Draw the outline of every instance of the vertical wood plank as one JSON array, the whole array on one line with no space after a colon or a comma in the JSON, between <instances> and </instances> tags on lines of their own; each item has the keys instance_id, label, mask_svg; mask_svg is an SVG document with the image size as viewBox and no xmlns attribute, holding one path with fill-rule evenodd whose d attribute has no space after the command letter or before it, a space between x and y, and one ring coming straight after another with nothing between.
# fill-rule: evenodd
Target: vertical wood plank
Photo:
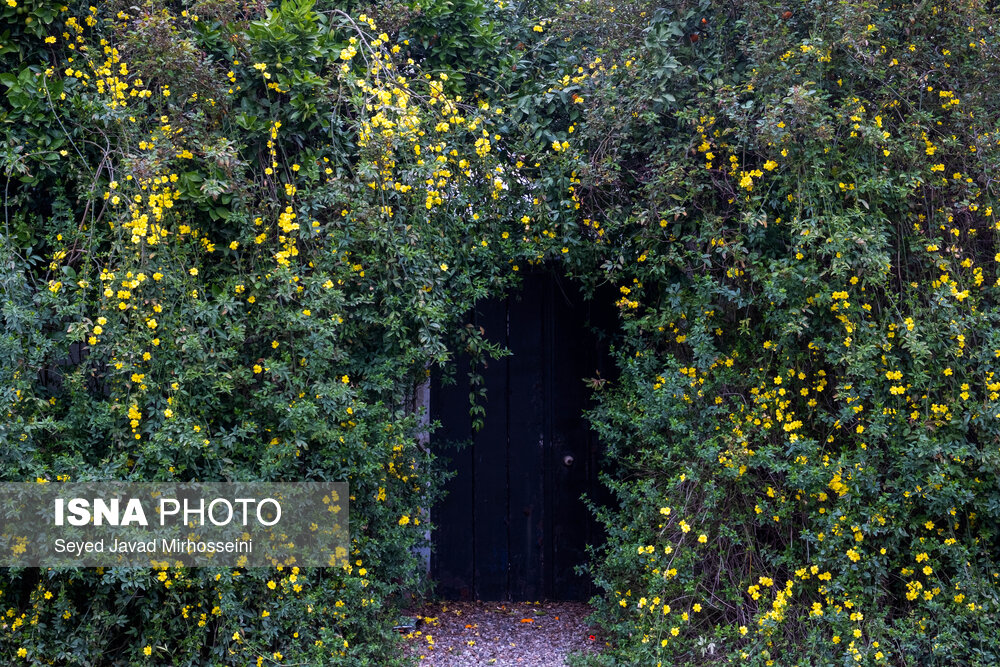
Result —
<instances>
[{"instance_id":1,"label":"vertical wood plank","mask_svg":"<svg viewBox=\"0 0 1000 667\"><path fill-rule=\"evenodd\" d=\"M545 438L544 423L544 396L543 354L544 282L540 277L528 275L525 280L524 289L510 300L510 349L513 354L509 359L510 398L510 511L511 597L516 600L536 600L546 596L543 586L543 548L545 544L544 461Z\"/></svg>"},{"instance_id":2,"label":"vertical wood plank","mask_svg":"<svg viewBox=\"0 0 1000 667\"><path fill-rule=\"evenodd\" d=\"M560 599L587 599L590 586L586 578L576 573L574 568L586 562L586 547L592 519L581 497L591 490L592 474L590 463L592 458L590 429L582 414L588 402L589 391L582 379L596 375L598 362L593 337L589 330L587 304L569 282L556 279L552 281L548 320L553 326L551 360L553 394L549 409L552 421L552 437L548 463L552 470L553 560L552 597Z\"/></svg>"},{"instance_id":3,"label":"vertical wood plank","mask_svg":"<svg viewBox=\"0 0 1000 667\"><path fill-rule=\"evenodd\" d=\"M437 583L436 593L446 599L473 599L474 550L472 537L474 533L473 494L473 451L469 440L471 436L471 420L469 409L468 359L460 355L456 360L455 385L442 386L440 372L436 371L432 374L430 405L431 419L440 421L442 426L432 435L432 445L437 455L451 459L447 468L457 474L443 485L447 494L433 509L432 518L434 525L431 573Z\"/></svg>"},{"instance_id":4,"label":"vertical wood plank","mask_svg":"<svg viewBox=\"0 0 1000 667\"><path fill-rule=\"evenodd\" d=\"M555 470L552 464L553 439L556 417L553 413L554 395L559 389L554 382L554 349L558 343L552 307L553 299L553 289L552 276L546 273L544 281L538 290L543 299L542 314L542 347L543 361L542 366L544 391L543 400L543 418L544 444L542 454L542 471L544 506L544 529L542 591L545 598L557 599L555 585L557 564L555 559L558 522L555 512L556 500Z\"/></svg>"},{"instance_id":5,"label":"vertical wood plank","mask_svg":"<svg viewBox=\"0 0 1000 667\"><path fill-rule=\"evenodd\" d=\"M611 345L620 339L621 332L618 311L614 304L620 295L612 284L598 289L586 306L587 320L591 327L587 338L593 360L592 366L597 372L584 377L599 378L612 383L618 378L619 372L611 352ZM599 474L604 468L604 447L594 430L587 424L588 455L587 460L587 496L599 506L609 506L615 501L609 489L600 482ZM603 526L589 512L586 533L586 545L602 545L606 538ZM598 592L588 578L580 599L586 599ZM585 408L593 407L596 402L591 393L591 389L585 386L587 401Z\"/></svg>"},{"instance_id":6,"label":"vertical wood plank","mask_svg":"<svg viewBox=\"0 0 1000 667\"><path fill-rule=\"evenodd\" d=\"M481 370L487 390L485 405L484 427L474 438L474 533L476 598L484 600L506 600L509 592L508 581L509 546L508 541L508 501L507 472L508 468L507 435L508 414L507 358L488 361L487 367ZM483 327L487 340L506 346L508 342L507 329L507 301L491 300L476 307L476 326Z\"/></svg>"}]
</instances>

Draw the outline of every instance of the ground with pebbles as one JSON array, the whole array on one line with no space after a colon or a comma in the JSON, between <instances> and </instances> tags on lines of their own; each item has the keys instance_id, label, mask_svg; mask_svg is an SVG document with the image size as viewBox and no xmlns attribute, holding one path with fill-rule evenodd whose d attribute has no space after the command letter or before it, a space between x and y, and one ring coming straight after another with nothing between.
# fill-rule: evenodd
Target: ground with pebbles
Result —
<instances>
[{"instance_id":1,"label":"ground with pebbles","mask_svg":"<svg viewBox=\"0 0 1000 667\"><path fill-rule=\"evenodd\" d=\"M598 631L586 623L586 617L591 611L587 604L572 602L527 602L505 603L470 602L437 602L413 610L409 616L418 618L416 627L406 634L409 650L420 659L420 666L447 667L460 667L484 665L507 666L557 667L567 664L564 659L572 653L599 651L603 641Z\"/></svg>"}]
</instances>

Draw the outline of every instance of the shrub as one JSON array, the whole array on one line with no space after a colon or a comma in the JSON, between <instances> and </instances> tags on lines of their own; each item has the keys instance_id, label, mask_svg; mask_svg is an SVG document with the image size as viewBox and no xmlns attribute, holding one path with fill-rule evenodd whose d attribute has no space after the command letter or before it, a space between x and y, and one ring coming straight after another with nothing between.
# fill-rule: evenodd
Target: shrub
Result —
<instances>
[{"instance_id":1,"label":"shrub","mask_svg":"<svg viewBox=\"0 0 1000 667\"><path fill-rule=\"evenodd\" d=\"M609 627L611 649L597 661L609 664L695 664L726 660L747 664L994 664L998 659L996 531L989 517L998 486L993 464L1000 420L998 381L996 216L997 116L986 97L998 69L987 9L977 5L891 6L832 3L781 5L751 1L722 8L673 6L651 13L646 51L626 55L581 124L591 163L582 170L585 217L601 229L590 260L621 288L619 305L629 343L620 352L621 381L604 393L590 417L608 446L613 507L597 510L610 537L594 554L591 572L602 589L596 617Z\"/></svg>"},{"instance_id":2,"label":"shrub","mask_svg":"<svg viewBox=\"0 0 1000 667\"><path fill-rule=\"evenodd\" d=\"M996 191L998 116L989 92L998 72L992 9L984 4L772 3L481 3L384 5L379 13L391 35L347 3L240 4L219 0L192 5L107 3L71 9L11 0L3 9L5 226L2 277L4 288L2 475L7 480L170 479L347 480L352 487L352 565L342 571L11 571L0 594L8 622L0 631L3 657L82 664L158 661L215 665L271 660L385 665L398 660L391 633L401 591L422 587L413 551L439 487L434 457L416 444L420 426L404 405L411 388L458 349L499 351L457 322L476 300L512 287L522 266L548 261L590 285L616 286L623 330L618 381L601 385L591 419L609 449L605 477L616 503L594 508L609 533L587 568L603 593L593 600L610 648L591 662L607 664L993 664L997 662L996 463L1000 405Z\"/></svg>"},{"instance_id":3,"label":"shrub","mask_svg":"<svg viewBox=\"0 0 1000 667\"><path fill-rule=\"evenodd\" d=\"M63 664L273 664L391 664L400 661L392 631L404 593L426 589L414 547L423 543L428 508L438 495L439 469L417 440L421 427L407 400L415 386L462 345L489 350L474 331L459 334L454 325L477 298L513 283L519 250L509 231L523 214L522 185L504 164L494 109L446 90L447 72L425 76L408 52L364 14L301 1L260 8L226 1L191 5L110 3L53 10L43 2L1 10L15 28L5 62L4 154L6 231L1 245L4 293L2 477L9 481L170 480L346 481L351 486L351 558L344 570L18 570L4 576L0 657Z\"/></svg>"}]
</instances>

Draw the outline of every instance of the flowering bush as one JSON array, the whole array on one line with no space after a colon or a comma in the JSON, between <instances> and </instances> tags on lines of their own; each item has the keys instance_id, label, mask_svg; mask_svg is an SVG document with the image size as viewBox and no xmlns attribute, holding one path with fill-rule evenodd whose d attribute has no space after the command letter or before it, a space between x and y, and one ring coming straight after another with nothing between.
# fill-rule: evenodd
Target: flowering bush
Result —
<instances>
[{"instance_id":1,"label":"flowering bush","mask_svg":"<svg viewBox=\"0 0 1000 667\"><path fill-rule=\"evenodd\" d=\"M976 5L740 4L726 7L672 5L648 13L644 48L623 53L614 75L594 93L581 127L589 164L581 168L582 223L594 241L579 270L594 275L596 265L618 286L627 343L620 352L621 380L603 393L591 419L607 444L612 464L604 476L618 501L600 512L609 542L595 551L591 572L602 589L597 615L611 629L610 650L594 662L610 664L696 664L725 660L749 665L836 664L995 664L999 659L997 536L992 508L1000 486L996 465L1000 432L1000 361L996 189L1000 135L988 92L998 72L996 33L985 8Z\"/></svg>"},{"instance_id":2,"label":"flowering bush","mask_svg":"<svg viewBox=\"0 0 1000 667\"><path fill-rule=\"evenodd\" d=\"M414 555L440 484L433 456L417 445L421 426L406 406L412 388L459 349L497 351L459 320L478 298L503 292L529 264L547 261L589 285L614 284L623 332L616 383L595 383L598 405L589 416L609 448L605 479L617 502L595 509L609 536L591 552L597 617L609 633L609 650L587 660L608 664L996 664L999 643L995 511L1000 407L996 193L998 115L989 93L998 68L996 28L983 4L707 3L387 3L367 13L324 2L60 5L38 0L7 0L2 11L4 220L1 278L4 288L2 475L5 480L334 480L351 482L351 565L341 570L10 571L0 587L0 655L12 662L222 664L387 664L400 660L392 642L400 592L423 587Z\"/></svg>"},{"instance_id":3,"label":"flowering bush","mask_svg":"<svg viewBox=\"0 0 1000 667\"><path fill-rule=\"evenodd\" d=\"M351 554L344 570L219 570L215 569L10 571L0 587L0 655L4 660L82 664L387 664L400 660L392 642L401 593L425 587L413 548L424 540L426 512L439 490L435 460L417 443L421 426L407 403L414 387L461 345L490 350L471 332L453 326L478 297L512 282L520 253L510 232L522 225L525 185L501 156L505 140L496 130L504 109L456 94L445 71L424 72L405 41L382 32L373 17L307 2L285 2L275 8L223 0L186 5L114 2L72 6L8 2L4 9L4 108L5 231L1 247L4 292L2 476L11 481L166 480L345 481L351 483Z\"/></svg>"}]
</instances>

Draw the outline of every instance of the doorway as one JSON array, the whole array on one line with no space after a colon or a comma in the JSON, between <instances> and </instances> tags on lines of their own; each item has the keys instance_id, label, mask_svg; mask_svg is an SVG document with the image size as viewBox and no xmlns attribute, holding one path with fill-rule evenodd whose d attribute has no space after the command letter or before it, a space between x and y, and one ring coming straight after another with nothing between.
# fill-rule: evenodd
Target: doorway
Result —
<instances>
[{"instance_id":1,"label":"doorway","mask_svg":"<svg viewBox=\"0 0 1000 667\"><path fill-rule=\"evenodd\" d=\"M550 271L525 275L520 291L505 298L481 302L470 317L471 324L484 330L486 338L507 348L512 354L481 369L486 390L482 430L473 433L469 399L469 359L456 359L456 385L443 385L439 376L431 378L430 415L442 425L431 437L431 446L438 455L450 459L449 469L456 473L446 484L447 497L432 510L435 527L430 572L437 583L437 593L445 599L506 600L586 600L592 594L589 580L574 570L586 560L586 545L601 542L600 528L581 498L583 493L601 503L605 493L597 479L602 448L582 414L591 404L592 389L585 379L608 378L613 368L605 335L618 325L610 297L585 300L570 281ZM455 449L457 442L470 443Z\"/></svg>"}]
</instances>

